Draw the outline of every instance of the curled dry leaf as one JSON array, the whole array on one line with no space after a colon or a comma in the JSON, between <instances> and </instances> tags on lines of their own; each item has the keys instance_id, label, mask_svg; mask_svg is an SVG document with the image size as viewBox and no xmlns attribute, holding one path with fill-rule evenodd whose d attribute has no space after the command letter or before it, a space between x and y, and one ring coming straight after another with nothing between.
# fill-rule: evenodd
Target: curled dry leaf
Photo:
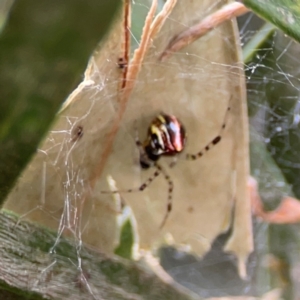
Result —
<instances>
[{"instance_id":1,"label":"curled dry leaf","mask_svg":"<svg viewBox=\"0 0 300 300\"><path fill-rule=\"evenodd\" d=\"M139 152L135 144L135 126L141 140L145 140L148 126L155 116L162 111L177 116L184 125L188 136L186 148L178 158L175 167L169 168L174 161L171 157L161 158L160 162L170 176L174 186L173 197L173 208L164 227L159 229L167 208L168 184L162 175L156 178L150 186L140 193L122 194L123 199L131 206L137 219L140 247L147 249L158 246L168 233L176 244L188 244L193 252L201 255L208 251L213 240L230 227L232 209L235 205L232 235L224 250L233 252L238 256L240 274L245 277L245 262L252 249L251 212L247 186L247 179L249 174L248 137L244 76L240 53L239 39L235 21L228 21L202 38L189 45L182 51L176 52L170 59L160 62L159 57L174 36L193 25L217 8L207 1L199 0L195 1L179 0L172 11L168 8L164 10L166 18L160 19L157 26L151 27L153 16L148 17L141 44L143 48L139 48L141 55L128 66L126 87L120 90L124 74L118 63L122 49L122 17L116 21L114 28L90 61L84 81L70 97L52 130L9 198L6 207L39 222L75 237L110 254L117 243L118 229L116 224L117 208L113 195L100 193L109 189L107 178L111 176L120 190L138 187L153 174L154 170L142 170L139 163ZM200 159L193 161L185 161L185 153L197 153L219 133L229 104L231 108L221 142L210 150ZM150 35L155 31L155 36Z\"/></svg>"}]
</instances>

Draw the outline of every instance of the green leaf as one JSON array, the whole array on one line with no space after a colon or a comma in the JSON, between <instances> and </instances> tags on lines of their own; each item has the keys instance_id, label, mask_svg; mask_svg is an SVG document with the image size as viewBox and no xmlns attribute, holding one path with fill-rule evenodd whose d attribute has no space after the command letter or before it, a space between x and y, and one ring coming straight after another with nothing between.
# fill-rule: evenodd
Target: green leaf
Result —
<instances>
[{"instance_id":1,"label":"green leaf","mask_svg":"<svg viewBox=\"0 0 300 300\"><path fill-rule=\"evenodd\" d=\"M133 229L132 227L131 220L129 219L127 219L124 223L121 229L120 239L120 243L118 247L116 248L114 253L124 258L131 259L132 257L132 249L134 241Z\"/></svg>"},{"instance_id":2,"label":"green leaf","mask_svg":"<svg viewBox=\"0 0 300 300\"><path fill-rule=\"evenodd\" d=\"M257 52L267 41L270 36L274 31L276 28L274 25L267 22L263 25L251 39L243 48L243 60L245 64L250 63L253 58L253 57Z\"/></svg>"},{"instance_id":3,"label":"green leaf","mask_svg":"<svg viewBox=\"0 0 300 300\"><path fill-rule=\"evenodd\" d=\"M265 1L257 0L245 0L242 2L254 12L263 18L275 25L288 35L296 40L300 43L300 21L299 23L300 15L300 0L263 0Z\"/></svg>"},{"instance_id":4,"label":"green leaf","mask_svg":"<svg viewBox=\"0 0 300 300\"><path fill-rule=\"evenodd\" d=\"M13 185L20 173L36 150L39 142L48 129L62 103L80 81L87 64L89 57L101 38L105 34L119 4L121 0L92 0L87 2L83 1L63 0L42 1L29 0L15 2L6 25L0 38L0 89L1 93L0 112L0 171L0 201L2 201Z\"/></svg>"}]
</instances>

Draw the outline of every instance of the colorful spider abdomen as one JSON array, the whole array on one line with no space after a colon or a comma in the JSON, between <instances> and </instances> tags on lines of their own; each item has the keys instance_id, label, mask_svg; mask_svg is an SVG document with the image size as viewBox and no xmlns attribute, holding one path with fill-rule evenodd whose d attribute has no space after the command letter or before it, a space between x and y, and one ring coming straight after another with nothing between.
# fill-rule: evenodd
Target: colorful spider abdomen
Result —
<instances>
[{"instance_id":1,"label":"colorful spider abdomen","mask_svg":"<svg viewBox=\"0 0 300 300\"><path fill-rule=\"evenodd\" d=\"M149 127L148 131L148 135L146 140L144 144L144 148L147 155L149 159L153 161L157 161L161 155L168 155L172 156L177 154L183 151L186 141L186 135L184 127L180 121L174 116L165 114L160 114L152 121Z\"/></svg>"}]
</instances>

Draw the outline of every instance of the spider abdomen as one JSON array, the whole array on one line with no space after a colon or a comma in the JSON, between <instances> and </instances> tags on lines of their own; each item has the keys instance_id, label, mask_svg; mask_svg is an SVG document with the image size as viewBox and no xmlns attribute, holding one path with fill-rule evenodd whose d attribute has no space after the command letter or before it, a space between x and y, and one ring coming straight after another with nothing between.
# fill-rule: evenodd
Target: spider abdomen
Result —
<instances>
[{"instance_id":1,"label":"spider abdomen","mask_svg":"<svg viewBox=\"0 0 300 300\"><path fill-rule=\"evenodd\" d=\"M144 144L144 148L149 160L153 161L157 161L161 155L169 155L173 156L183 151L186 141L186 135L184 127L180 121L174 116L165 114L160 114L152 121L148 129L148 135L146 140Z\"/></svg>"}]
</instances>

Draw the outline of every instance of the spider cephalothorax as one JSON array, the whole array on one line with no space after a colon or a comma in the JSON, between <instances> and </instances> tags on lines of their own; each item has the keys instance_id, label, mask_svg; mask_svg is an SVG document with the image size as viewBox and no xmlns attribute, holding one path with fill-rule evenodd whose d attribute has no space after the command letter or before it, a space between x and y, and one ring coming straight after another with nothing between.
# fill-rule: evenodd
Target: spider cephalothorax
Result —
<instances>
[{"instance_id":1,"label":"spider cephalothorax","mask_svg":"<svg viewBox=\"0 0 300 300\"><path fill-rule=\"evenodd\" d=\"M148 133L147 138L143 145L145 153L140 158L140 163L143 168L149 168L154 162L158 160L160 156L165 155L173 156L183 151L185 145L186 139L185 129L182 124L175 116L164 114L160 114L152 121L148 129Z\"/></svg>"}]
</instances>

